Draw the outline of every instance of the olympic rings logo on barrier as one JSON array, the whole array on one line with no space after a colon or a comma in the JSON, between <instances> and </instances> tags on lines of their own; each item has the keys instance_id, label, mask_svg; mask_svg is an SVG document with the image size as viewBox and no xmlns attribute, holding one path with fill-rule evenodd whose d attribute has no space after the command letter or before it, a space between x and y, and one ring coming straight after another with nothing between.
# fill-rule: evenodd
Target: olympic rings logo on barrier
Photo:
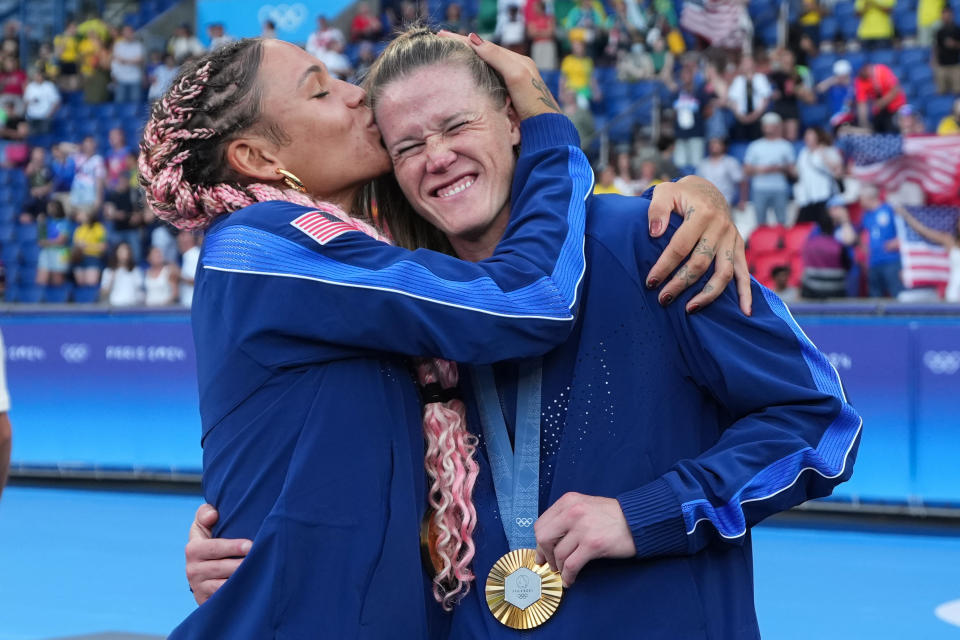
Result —
<instances>
[{"instance_id":1,"label":"olympic rings logo on barrier","mask_svg":"<svg viewBox=\"0 0 960 640\"><path fill-rule=\"evenodd\" d=\"M84 343L63 343L60 348L60 353L62 357L66 362L75 364L84 362L90 357L90 350L88 345Z\"/></svg>"},{"instance_id":2,"label":"olympic rings logo on barrier","mask_svg":"<svg viewBox=\"0 0 960 640\"><path fill-rule=\"evenodd\" d=\"M532 525L535 519L531 518L521 518L517 517L516 520L517 525L521 527L528 527Z\"/></svg>"},{"instance_id":3,"label":"olympic rings logo on barrier","mask_svg":"<svg viewBox=\"0 0 960 640\"><path fill-rule=\"evenodd\" d=\"M847 353L837 352L832 352L824 354L835 369L839 370L841 369L848 370L852 368L852 358Z\"/></svg>"},{"instance_id":4,"label":"olympic rings logo on barrier","mask_svg":"<svg viewBox=\"0 0 960 640\"><path fill-rule=\"evenodd\" d=\"M928 351L924 353L923 362L932 373L939 375L951 375L956 373L960 368L960 351Z\"/></svg>"},{"instance_id":5,"label":"olympic rings logo on barrier","mask_svg":"<svg viewBox=\"0 0 960 640\"><path fill-rule=\"evenodd\" d=\"M273 5L263 5L259 10L257 15L259 23L263 24L268 19L274 22L278 30L292 31L297 29L306 19L309 13L307 7L301 3L289 5L285 4Z\"/></svg>"}]
</instances>

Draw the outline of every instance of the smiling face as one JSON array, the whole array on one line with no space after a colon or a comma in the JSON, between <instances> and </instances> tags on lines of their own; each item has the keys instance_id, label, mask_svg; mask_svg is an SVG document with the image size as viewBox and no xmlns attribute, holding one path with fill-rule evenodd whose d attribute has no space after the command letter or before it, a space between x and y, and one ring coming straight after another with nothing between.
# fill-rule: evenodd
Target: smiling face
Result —
<instances>
[{"instance_id":1,"label":"smiling face","mask_svg":"<svg viewBox=\"0 0 960 640\"><path fill-rule=\"evenodd\" d=\"M371 110L364 104L365 92L358 87L331 77L321 62L300 48L285 42L272 40L263 42L264 52L259 75L262 93L262 115L270 122L278 124L285 135L286 143L269 146L283 168L298 176L309 192L329 201L344 205L358 188L375 177L390 171L389 159L380 143L380 134L374 123Z\"/></svg>"},{"instance_id":2,"label":"smiling face","mask_svg":"<svg viewBox=\"0 0 960 640\"><path fill-rule=\"evenodd\" d=\"M515 164L513 149L520 141L519 121L509 105L498 106L489 94L478 88L469 70L457 64L436 64L417 69L385 86L376 105L376 116L400 186L409 202L420 215L447 235L459 255L471 252L469 245L492 248L501 237L509 218L510 190Z\"/></svg>"}]
</instances>

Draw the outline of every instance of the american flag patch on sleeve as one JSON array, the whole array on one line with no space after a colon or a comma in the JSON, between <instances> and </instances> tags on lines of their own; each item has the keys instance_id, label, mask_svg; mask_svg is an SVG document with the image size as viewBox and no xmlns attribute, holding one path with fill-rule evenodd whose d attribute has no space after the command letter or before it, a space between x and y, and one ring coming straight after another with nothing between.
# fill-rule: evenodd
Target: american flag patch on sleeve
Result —
<instances>
[{"instance_id":1,"label":"american flag patch on sleeve","mask_svg":"<svg viewBox=\"0 0 960 640\"><path fill-rule=\"evenodd\" d=\"M343 234L352 231L357 231L356 227L344 222L332 214L319 210L304 214L293 220L290 224L312 238L320 244L324 245Z\"/></svg>"}]
</instances>

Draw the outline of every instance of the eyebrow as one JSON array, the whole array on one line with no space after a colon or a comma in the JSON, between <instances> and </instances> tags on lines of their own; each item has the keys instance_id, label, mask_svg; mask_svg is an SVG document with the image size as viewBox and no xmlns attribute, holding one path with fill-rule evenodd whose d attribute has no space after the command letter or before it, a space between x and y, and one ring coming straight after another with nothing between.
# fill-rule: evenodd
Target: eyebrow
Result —
<instances>
[{"instance_id":1,"label":"eyebrow","mask_svg":"<svg viewBox=\"0 0 960 640\"><path fill-rule=\"evenodd\" d=\"M454 122L475 113L475 112L467 110L461 110L442 120L439 124L439 129L444 130ZM393 147L400 144L410 142L418 139L420 136L412 135L407 135L387 145Z\"/></svg>"},{"instance_id":2,"label":"eyebrow","mask_svg":"<svg viewBox=\"0 0 960 640\"><path fill-rule=\"evenodd\" d=\"M308 77L315 73L319 73L323 71L322 67L318 65L312 65L306 69L298 81L297 87L298 89L301 87Z\"/></svg>"}]
</instances>

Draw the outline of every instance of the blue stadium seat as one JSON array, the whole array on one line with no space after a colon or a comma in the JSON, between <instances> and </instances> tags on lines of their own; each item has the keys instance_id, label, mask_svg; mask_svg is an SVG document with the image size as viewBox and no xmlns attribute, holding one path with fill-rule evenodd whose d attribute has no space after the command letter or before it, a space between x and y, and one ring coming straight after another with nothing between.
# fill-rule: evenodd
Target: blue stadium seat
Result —
<instances>
[{"instance_id":1,"label":"blue stadium seat","mask_svg":"<svg viewBox=\"0 0 960 640\"><path fill-rule=\"evenodd\" d=\"M74 302L82 304L87 303L93 303L98 301L100 292L99 287L83 286L75 287L74 294Z\"/></svg>"},{"instance_id":2,"label":"blue stadium seat","mask_svg":"<svg viewBox=\"0 0 960 640\"><path fill-rule=\"evenodd\" d=\"M13 223L18 212L18 208L8 201L10 199L0 199L0 202L4 202L4 204L0 204L0 224ZM0 241L2 241L1 237Z\"/></svg>"},{"instance_id":3,"label":"blue stadium seat","mask_svg":"<svg viewBox=\"0 0 960 640\"><path fill-rule=\"evenodd\" d=\"M844 2L839 2L834 5L833 11L834 15L840 22L851 21L855 23L859 23L859 18L856 14L855 7L855 2L849 0Z\"/></svg>"},{"instance_id":4,"label":"blue stadium seat","mask_svg":"<svg viewBox=\"0 0 960 640\"><path fill-rule=\"evenodd\" d=\"M36 243L37 239L37 224L21 224L16 226L15 239L22 247L30 243Z\"/></svg>"},{"instance_id":5,"label":"blue stadium seat","mask_svg":"<svg viewBox=\"0 0 960 640\"><path fill-rule=\"evenodd\" d=\"M943 117L951 112L955 97L951 95L937 95L925 100L921 106L924 113L928 118L931 118L938 123Z\"/></svg>"},{"instance_id":6,"label":"blue stadium seat","mask_svg":"<svg viewBox=\"0 0 960 640\"><path fill-rule=\"evenodd\" d=\"M0 260L9 270L14 265L20 264L19 263L20 246L15 243L11 242L3 242L0 246Z\"/></svg>"},{"instance_id":7,"label":"blue stadium seat","mask_svg":"<svg viewBox=\"0 0 960 640\"><path fill-rule=\"evenodd\" d=\"M72 289L72 285L66 283L59 286L46 286L42 298L44 302L51 303L66 303L69 299Z\"/></svg>"},{"instance_id":8,"label":"blue stadium seat","mask_svg":"<svg viewBox=\"0 0 960 640\"><path fill-rule=\"evenodd\" d=\"M912 82L914 100L918 103L923 103L937 96L936 86L930 81Z\"/></svg>"},{"instance_id":9,"label":"blue stadium seat","mask_svg":"<svg viewBox=\"0 0 960 640\"><path fill-rule=\"evenodd\" d=\"M835 61L836 57L832 55L820 55L813 59L810 65L810 69L816 83L830 77L833 73L832 68Z\"/></svg>"},{"instance_id":10,"label":"blue stadium seat","mask_svg":"<svg viewBox=\"0 0 960 640\"><path fill-rule=\"evenodd\" d=\"M742 163L744 159L749 143L743 142L731 142L728 147L728 153Z\"/></svg>"},{"instance_id":11,"label":"blue stadium seat","mask_svg":"<svg viewBox=\"0 0 960 640\"><path fill-rule=\"evenodd\" d=\"M13 241L15 232L13 223L10 221L0 221L0 245L6 246L9 243Z\"/></svg>"},{"instance_id":12,"label":"blue stadium seat","mask_svg":"<svg viewBox=\"0 0 960 640\"><path fill-rule=\"evenodd\" d=\"M651 81L642 81L630 84L630 96L635 100L649 97L653 95L657 90L656 84Z\"/></svg>"},{"instance_id":13,"label":"blue stadium seat","mask_svg":"<svg viewBox=\"0 0 960 640\"><path fill-rule=\"evenodd\" d=\"M824 41L828 41L836 39L839 32L839 21L833 16L825 16L821 19L820 28L820 38Z\"/></svg>"},{"instance_id":14,"label":"blue stadium seat","mask_svg":"<svg viewBox=\"0 0 960 640\"><path fill-rule=\"evenodd\" d=\"M932 68L926 64L921 64L911 67L910 66L909 81L915 85L920 85L925 83L932 84L934 83L934 76ZM902 83L906 78L901 78Z\"/></svg>"},{"instance_id":15,"label":"blue stadium seat","mask_svg":"<svg viewBox=\"0 0 960 640\"><path fill-rule=\"evenodd\" d=\"M558 98L559 94L560 72L556 70L545 71L541 71L541 75L543 78L546 85L553 95Z\"/></svg>"},{"instance_id":16,"label":"blue stadium seat","mask_svg":"<svg viewBox=\"0 0 960 640\"><path fill-rule=\"evenodd\" d=\"M830 114L827 106L822 104L808 104L800 103L799 107L800 123L805 128L816 126L824 126L828 124Z\"/></svg>"},{"instance_id":17,"label":"blue stadium seat","mask_svg":"<svg viewBox=\"0 0 960 640\"><path fill-rule=\"evenodd\" d=\"M848 41L857 39L857 33L859 26L859 19L838 18L839 27L841 38Z\"/></svg>"},{"instance_id":18,"label":"blue stadium seat","mask_svg":"<svg viewBox=\"0 0 960 640\"><path fill-rule=\"evenodd\" d=\"M18 271L17 282L20 286L25 286L34 284L36 281L37 268L34 264L33 266L21 266ZM8 283L10 280L8 277Z\"/></svg>"},{"instance_id":19,"label":"blue stadium seat","mask_svg":"<svg viewBox=\"0 0 960 640\"><path fill-rule=\"evenodd\" d=\"M916 11L908 11L900 14L894 14L894 22L897 35L902 37L909 36L916 36L918 24Z\"/></svg>"},{"instance_id":20,"label":"blue stadium seat","mask_svg":"<svg viewBox=\"0 0 960 640\"><path fill-rule=\"evenodd\" d=\"M21 303L40 303L43 292L43 288L39 286L35 283L19 285L18 287L17 296L17 301Z\"/></svg>"},{"instance_id":21,"label":"blue stadium seat","mask_svg":"<svg viewBox=\"0 0 960 640\"><path fill-rule=\"evenodd\" d=\"M862 51L851 52L846 52L843 56L851 65L855 74L867 61L866 53Z\"/></svg>"},{"instance_id":22,"label":"blue stadium seat","mask_svg":"<svg viewBox=\"0 0 960 640\"><path fill-rule=\"evenodd\" d=\"M612 82L601 85L601 91L605 101L616 100L629 99L631 95L631 89L627 84L617 81Z\"/></svg>"},{"instance_id":23,"label":"blue stadium seat","mask_svg":"<svg viewBox=\"0 0 960 640\"><path fill-rule=\"evenodd\" d=\"M899 61L903 67L912 69L920 65L928 65L931 59L931 52L929 48L911 48L900 51L899 56Z\"/></svg>"},{"instance_id":24,"label":"blue stadium seat","mask_svg":"<svg viewBox=\"0 0 960 640\"><path fill-rule=\"evenodd\" d=\"M127 103L119 105L118 116L119 117L125 120L130 120L139 119L141 110L143 105L139 103Z\"/></svg>"},{"instance_id":25,"label":"blue stadium seat","mask_svg":"<svg viewBox=\"0 0 960 640\"><path fill-rule=\"evenodd\" d=\"M10 303L14 303L18 301L18 291L17 287L11 285L7 285L4 294L4 301Z\"/></svg>"},{"instance_id":26,"label":"blue stadium seat","mask_svg":"<svg viewBox=\"0 0 960 640\"><path fill-rule=\"evenodd\" d=\"M760 39L766 46L771 47L776 46L778 39L778 26L776 22L776 16L772 15L773 20L767 20L762 22L763 26L760 30Z\"/></svg>"},{"instance_id":27,"label":"blue stadium seat","mask_svg":"<svg viewBox=\"0 0 960 640\"><path fill-rule=\"evenodd\" d=\"M602 86L608 85L617 82L616 69L613 67L597 67L594 72L598 83Z\"/></svg>"},{"instance_id":28,"label":"blue stadium seat","mask_svg":"<svg viewBox=\"0 0 960 640\"><path fill-rule=\"evenodd\" d=\"M34 268L37 266L39 259L40 248L35 241L31 244L21 244L20 257L20 263L26 268Z\"/></svg>"},{"instance_id":29,"label":"blue stadium seat","mask_svg":"<svg viewBox=\"0 0 960 640\"><path fill-rule=\"evenodd\" d=\"M895 66L898 57L895 51L891 49L882 49L874 51L868 53L868 58L871 63L883 64L889 67Z\"/></svg>"}]
</instances>

